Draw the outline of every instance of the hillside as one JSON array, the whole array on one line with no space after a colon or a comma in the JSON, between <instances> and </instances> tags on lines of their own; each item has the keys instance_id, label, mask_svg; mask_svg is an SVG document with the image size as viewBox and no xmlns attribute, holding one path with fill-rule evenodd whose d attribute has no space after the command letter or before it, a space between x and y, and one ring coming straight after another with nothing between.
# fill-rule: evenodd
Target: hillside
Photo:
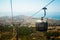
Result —
<instances>
[{"instance_id":1,"label":"hillside","mask_svg":"<svg viewBox=\"0 0 60 40\"><path fill-rule=\"evenodd\" d=\"M37 19L38 20L40 19L38 18L29 18L28 16L20 15L18 16L14 16L13 19L13 23L14 23L18 24L16 23L28 24L34 25ZM12 22L12 18L7 16L3 16L5 17L0 17L0 23L5 24L11 24ZM50 19L48 19L48 23L51 24L53 24L60 25L60 20Z\"/></svg>"}]
</instances>

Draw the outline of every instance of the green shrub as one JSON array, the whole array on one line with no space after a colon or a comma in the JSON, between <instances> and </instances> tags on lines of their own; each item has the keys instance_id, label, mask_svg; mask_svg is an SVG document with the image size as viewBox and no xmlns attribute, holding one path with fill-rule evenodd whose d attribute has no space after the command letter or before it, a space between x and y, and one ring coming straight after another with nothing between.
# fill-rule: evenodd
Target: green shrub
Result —
<instances>
[{"instance_id":1,"label":"green shrub","mask_svg":"<svg viewBox=\"0 0 60 40\"><path fill-rule=\"evenodd\" d=\"M12 33L8 33L10 34L2 34L1 37L2 40L7 40L12 38L13 37Z\"/></svg>"},{"instance_id":2,"label":"green shrub","mask_svg":"<svg viewBox=\"0 0 60 40\"><path fill-rule=\"evenodd\" d=\"M60 36L60 32L49 32L48 31L47 36Z\"/></svg>"},{"instance_id":3,"label":"green shrub","mask_svg":"<svg viewBox=\"0 0 60 40\"><path fill-rule=\"evenodd\" d=\"M27 27L21 27L19 28L18 29L18 35L29 35L35 31L31 28Z\"/></svg>"}]
</instances>

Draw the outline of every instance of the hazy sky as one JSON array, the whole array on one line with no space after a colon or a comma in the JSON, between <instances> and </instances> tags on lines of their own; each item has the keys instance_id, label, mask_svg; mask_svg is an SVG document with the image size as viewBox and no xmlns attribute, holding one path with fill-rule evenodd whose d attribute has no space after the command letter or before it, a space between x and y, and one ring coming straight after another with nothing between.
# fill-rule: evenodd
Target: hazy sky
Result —
<instances>
[{"instance_id":1,"label":"hazy sky","mask_svg":"<svg viewBox=\"0 0 60 40\"><path fill-rule=\"evenodd\" d=\"M14 15L31 15L33 14L43 7L48 3L53 0L12 0L12 5L13 5L13 12L14 12ZM2 16L2 15L11 15L10 11L11 12L11 9L10 9L10 0L0 0L0 14ZM47 12L49 16L50 14L52 14L52 13L58 13L58 15L57 16L60 15L60 0L55 0L53 3L50 4L49 6L47 6ZM42 15L41 13L43 13L43 10L40 12L37 15L39 14ZM53 15L54 15L54 14Z\"/></svg>"}]
</instances>

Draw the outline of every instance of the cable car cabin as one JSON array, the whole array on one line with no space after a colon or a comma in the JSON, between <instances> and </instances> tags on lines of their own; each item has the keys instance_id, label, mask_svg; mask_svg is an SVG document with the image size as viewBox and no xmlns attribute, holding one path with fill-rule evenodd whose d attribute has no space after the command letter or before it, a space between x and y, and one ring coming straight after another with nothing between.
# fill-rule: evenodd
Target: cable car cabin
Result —
<instances>
[{"instance_id":1,"label":"cable car cabin","mask_svg":"<svg viewBox=\"0 0 60 40\"><path fill-rule=\"evenodd\" d=\"M42 31L47 31L48 27L48 22L44 20L38 20L36 23L36 30L39 31L44 32Z\"/></svg>"}]
</instances>

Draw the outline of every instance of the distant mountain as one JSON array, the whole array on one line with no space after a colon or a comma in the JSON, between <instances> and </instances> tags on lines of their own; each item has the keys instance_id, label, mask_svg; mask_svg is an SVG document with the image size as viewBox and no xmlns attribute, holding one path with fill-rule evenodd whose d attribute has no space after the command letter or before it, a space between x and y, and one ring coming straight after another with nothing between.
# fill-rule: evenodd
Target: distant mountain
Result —
<instances>
[{"instance_id":1,"label":"distant mountain","mask_svg":"<svg viewBox=\"0 0 60 40\"><path fill-rule=\"evenodd\" d=\"M27 17L29 16L20 15L18 16L14 16L13 19L13 23L17 23L15 24L20 23L25 24L30 23L34 23L35 22L34 19ZM11 24L12 22L12 17L4 16L2 17L0 17L0 23L5 24Z\"/></svg>"},{"instance_id":2,"label":"distant mountain","mask_svg":"<svg viewBox=\"0 0 60 40\"><path fill-rule=\"evenodd\" d=\"M20 23L28 25L27 24L33 25L37 22L35 21L40 19L38 18L31 18L28 16L20 15L18 16L14 16L13 19L13 23L17 23L15 24ZM12 22L12 18L7 16L3 16L5 17L0 17L0 23L5 24L11 24ZM50 19L47 20L49 24L53 24L60 25L60 20Z\"/></svg>"},{"instance_id":3,"label":"distant mountain","mask_svg":"<svg viewBox=\"0 0 60 40\"><path fill-rule=\"evenodd\" d=\"M48 23L52 25L60 25L60 20L50 19L48 19Z\"/></svg>"},{"instance_id":4,"label":"distant mountain","mask_svg":"<svg viewBox=\"0 0 60 40\"><path fill-rule=\"evenodd\" d=\"M11 17L5 16L1 17L0 18L0 23L4 24L8 24L11 23L12 19L11 21Z\"/></svg>"}]
</instances>

